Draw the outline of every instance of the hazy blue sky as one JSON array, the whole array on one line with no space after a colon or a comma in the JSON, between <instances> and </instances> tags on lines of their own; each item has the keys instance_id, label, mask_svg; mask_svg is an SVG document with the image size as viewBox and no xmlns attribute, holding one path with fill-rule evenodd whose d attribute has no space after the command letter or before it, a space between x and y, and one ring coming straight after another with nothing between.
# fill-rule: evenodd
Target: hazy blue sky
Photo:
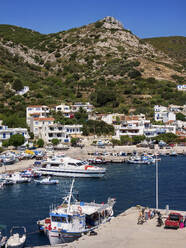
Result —
<instances>
[{"instance_id":1,"label":"hazy blue sky","mask_svg":"<svg viewBox=\"0 0 186 248\"><path fill-rule=\"evenodd\" d=\"M94 22L107 16L113 16L122 22L125 28L130 29L133 33L142 38L147 37L167 36L178 35L186 36L186 0L0 0L0 24L11 24L32 29L41 33L53 33L88 24Z\"/></svg>"}]
</instances>

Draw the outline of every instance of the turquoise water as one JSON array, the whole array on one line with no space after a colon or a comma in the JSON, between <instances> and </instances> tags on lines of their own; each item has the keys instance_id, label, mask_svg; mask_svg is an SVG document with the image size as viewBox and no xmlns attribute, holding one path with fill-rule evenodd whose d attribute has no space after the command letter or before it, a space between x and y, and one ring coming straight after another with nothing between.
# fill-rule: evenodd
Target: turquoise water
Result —
<instances>
[{"instance_id":1,"label":"turquoise water","mask_svg":"<svg viewBox=\"0 0 186 248\"><path fill-rule=\"evenodd\" d=\"M142 165L120 164L110 164L104 165L107 169L107 172L104 178L100 179L76 179L75 184L75 188L79 193L81 200L88 201L105 202L109 196L116 198L115 215L117 215L130 207L138 204L144 206L155 207L155 165ZM57 185L37 185L33 183L27 184L20 184L7 186L5 189L0 191L0 224L6 225L7 227L6 231L8 232L12 225L24 225L27 229L28 234L27 239L26 246L41 245L48 244L48 240L45 236L38 233L37 228L36 221L45 218L49 212L49 206L52 204L59 204L62 200L62 198L68 190L71 183L71 179L65 178L58 178L61 182ZM169 203L169 209L186 210L186 156L170 157L164 156L159 163L159 208L164 208Z\"/></svg>"}]
</instances>

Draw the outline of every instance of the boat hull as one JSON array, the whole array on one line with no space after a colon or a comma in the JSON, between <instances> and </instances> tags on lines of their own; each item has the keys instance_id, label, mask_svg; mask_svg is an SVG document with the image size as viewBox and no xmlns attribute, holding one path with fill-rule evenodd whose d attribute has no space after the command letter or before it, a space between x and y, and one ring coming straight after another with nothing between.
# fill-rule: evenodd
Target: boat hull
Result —
<instances>
[{"instance_id":1,"label":"boat hull","mask_svg":"<svg viewBox=\"0 0 186 248\"><path fill-rule=\"evenodd\" d=\"M44 175L49 175L65 177L78 177L95 178L100 178L104 176L105 175L105 171L95 172L81 171L77 172L79 171L74 171L70 170L72 171L65 170L67 171L63 170L51 170L39 169L41 170L36 170L36 172L41 174Z\"/></svg>"},{"instance_id":2,"label":"boat hull","mask_svg":"<svg viewBox=\"0 0 186 248\"><path fill-rule=\"evenodd\" d=\"M55 231L51 230L53 231L48 231L48 236L50 243L51 246L64 243L69 243L74 241L81 237L82 233L70 232L72 233L62 232Z\"/></svg>"}]
</instances>

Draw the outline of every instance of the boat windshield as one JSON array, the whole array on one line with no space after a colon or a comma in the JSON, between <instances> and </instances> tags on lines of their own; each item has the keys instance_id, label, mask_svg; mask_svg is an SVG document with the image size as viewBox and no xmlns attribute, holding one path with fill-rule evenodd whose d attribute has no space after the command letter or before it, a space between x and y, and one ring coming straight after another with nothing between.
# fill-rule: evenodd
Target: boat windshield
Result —
<instances>
[{"instance_id":1,"label":"boat windshield","mask_svg":"<svg viewBox=\"0 0 186 248\"><path fill-rule=\"evenodd\" d=\"M54 222L58 222L67 223L66 217L52 216L52 221Z\"/></svg>"}]
</instances>

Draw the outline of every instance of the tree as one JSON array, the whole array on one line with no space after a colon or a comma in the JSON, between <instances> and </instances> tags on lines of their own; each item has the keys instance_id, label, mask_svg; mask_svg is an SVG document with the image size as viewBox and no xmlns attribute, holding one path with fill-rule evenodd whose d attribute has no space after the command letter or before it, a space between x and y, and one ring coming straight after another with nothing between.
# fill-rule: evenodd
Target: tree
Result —
<instances>
[{"instance_id":1,"label":"tree","mask_svg":"<svg viewBox=\"0 0 186 248\"><path fill-rule=\"evenodd\" d=\"M143 135L138 135L140 136L137 135L135 136L133 136L132 139L133 144L137 144L144 140L145 138L145 136Z\"/></svg>"},{"instance_id":2,"label":"tree","mask_svg":"<svg viewBox=\"0 0 186 248\"><path fill-rule=\"evenodd\" d=\"M163 133L165 134L160 134L154 138L155 140L159 142L161 140L162 140L168 144L172 143L176 143L178 138L178 136L172 133Z\"/></svg>"},{"instance_id":3,"label":"tree","mask_svg":"<svg viewBox=\"0 0 186 248\"><path fill-rule=\"evenodd\" d=\"M19 91L19 90L23 89L23 85L21 81L22 80L16 79L13 84L13 89L17 91Z\"/></svg>"},{"instance_id":4,"label":"tree","mask_svg":"<svg viewBox=\"0 0 186 248\"><path fill-rule=\"evenodd\" d=\"M181 113L177 113L176 116L176 120L186 121L186 116L185 115Z\"/></svg>"},{"instance_id":5,"label":"tree","mask_svg":"<svg viewBox=\"0 0 186 248\"><path fill-rule=\"evenodd\" d=\"M60 141L56 138L53 138L55 139L51 139L53 140L51 141L54 146L58 145Z\"/></svg>"},{"instance_id":6,"label":"tree","mask_svg":"<svg viewBox=\"0 0 186 248\"><path fill-rule=\"evenodd\" d=\"M77 138L72 137L71 140L71 146L76 146L78 142L79 139Z\"/></svg>"},{"instance_id":7,"label":"tree","mask_svg":"<svg viewBox=\"0 0 186 248\"><path fill-rule=\"evenodd\" d=\"M16 135L12 135L9 140L9 145L15 146L16 147L20 146L25 143L25 139L23 135L21 134L14 134Z\"/></svg>"},{"instance_id":8,"label":"tree","mask_svg":"<svg viewBox=\"0 0 186 248\"><path fill-rule=\"evenodd\" d=\"M132 143L132 138L127 135L122 136L120 137L120 141L121 145L127 145Z\"/></svg>"},{"instance_id":9,"label":"tree","mask_svg":"<svg viewBox=\"0 0 186 248\"><path fill-rule=\"evenodd\" d=\"M39 138L41 139L38 139L37 143L36 143L38 147L43 147L44 146L44 142L43 139Z\"/></svg>"}]
</instances>

